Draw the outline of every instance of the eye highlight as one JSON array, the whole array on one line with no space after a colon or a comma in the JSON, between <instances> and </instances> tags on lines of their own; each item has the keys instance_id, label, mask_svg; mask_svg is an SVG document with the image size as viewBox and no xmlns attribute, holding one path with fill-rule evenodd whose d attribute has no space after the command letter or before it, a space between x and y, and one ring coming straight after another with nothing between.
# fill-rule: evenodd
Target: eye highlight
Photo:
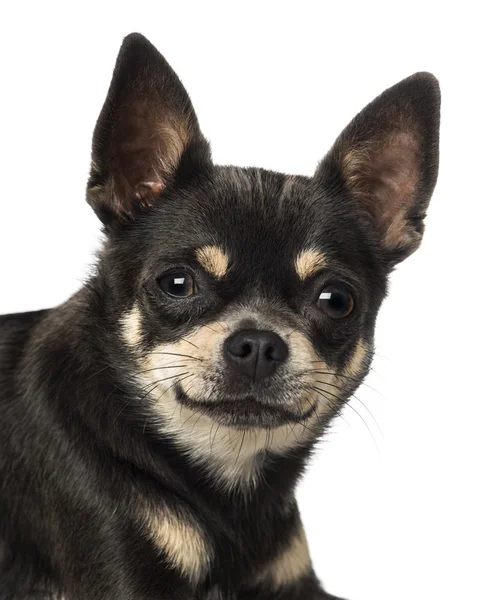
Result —
<instances>
[{"instance_id":1,"label":"eye highlight","mask_svg":"<svg viewBox=\"0 0 495 600\"><path fill-rule=\"evenodd\" d=\"M326 287L321 291L317 301L317 306L326 314L335 319L340 319L348 316L352 313L355 304L354 299L350 291L342 285L333 284Z\"/></svg>"},{"instance_id":2,"label":"eye highlight","mask_svg":"<svg viewBox=\"0 0 495 600\"><path fill-rule=\"evenodd\" d=\"M163 292L174 298L185 298L194 295L195 291L195 283L193 277L189 274L185 272L176 272L167 274L158 279L158 284Z\"/></svg>"}]
</instances>

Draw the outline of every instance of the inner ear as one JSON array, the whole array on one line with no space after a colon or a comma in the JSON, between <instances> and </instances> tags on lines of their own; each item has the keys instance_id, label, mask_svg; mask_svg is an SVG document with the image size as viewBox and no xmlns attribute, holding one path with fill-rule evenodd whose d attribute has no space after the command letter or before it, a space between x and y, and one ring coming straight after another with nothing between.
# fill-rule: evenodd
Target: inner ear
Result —
<instances>
[{"instance_id":1,"label":"inner ear","mask_svg":"<svg viewBox=\"0 0 495 600\"><path fill-rule=\"evenodd\" d=\"M93 135L92 165L87 191L87 199L104 224L136 216L138 210L150 206L166 195L168 187L178 179L179 171L182 177L206 164L211 164L209 145L201 133L190 98L176 74L153 45L140 34L131 34L125 38L118 57L110 87Z\"/></svg>"},{"instance_id":2,"label":"inner ear","mask_svg":"<svg viewBox=\"0 0 495 600\"><path fill-rule=\"evenodd\" d=\"M115 201L131 196L149 205L162 191L173 176L191 136L187 123L159 113L145 102L137 100L133 105L123 107L119 112L118 125L115 132L115 161L113 165Z\"/></svg>"},{"instance_id":3,"label":"inner ear","mask_svg":"<svg viewBox=\"0 0 495 600\"><path fill-rule=\"evenodd\" d=\"M399 131L388 135L386 139L374 141L348 151L343 158L343 175L354 194L359 197L366 210L372 217L384 246L390 248L406 243L414 243L415 232L411 230L407 218L413 204L420 180L421 162L420 144L412 133Z\"/></svg>"},{"instance_id":4,"label":"inner ear","mask_svg":"<svg viewBox=\"0 0 495 600\"><path fill-rule=\"evenodd\" d=\"M391 266L411 254L420 244L424 228L424 217L437 179L440 111L440 93L437 80L430 73L417 73L385 91L358 114L344 130L330 151L321 162L315 174L316 180L335 193L345 192L345 197L349 198L349 210L358 209L359 216L364 216L366 224L378 241L385 260Z\"/></svg>"}]
</instances>

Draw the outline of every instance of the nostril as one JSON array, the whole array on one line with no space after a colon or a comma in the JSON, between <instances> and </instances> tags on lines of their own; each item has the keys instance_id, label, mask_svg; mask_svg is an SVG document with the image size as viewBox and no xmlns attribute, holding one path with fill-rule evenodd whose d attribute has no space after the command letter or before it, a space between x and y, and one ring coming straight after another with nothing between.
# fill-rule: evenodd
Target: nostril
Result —
<instances>
[{"instance_id":1,"label":"nostril","mask_svg":"<svg viewBox=\"0 0 495 600\"><path fill-rule=\"evenodd\" d=\"M228 350L230 354L237 358L241 359L245 359L249 357L253 352L253 346L251 342L244 339L238 338L234 338L228 345Z\"/></svg>"},{"instance_id":2,"label":"nostril","mask_svg":"<svg viewBox=\"0 0 495 600\"><path fill-rule=\"evenodd\" d=\"M252 347L250 344L246 343L247 344L243 344L238 354L237 355L242 358L244 358L250 355L252 351Z\"/></svg>"},{"instance_id":3,"label":"nostril","mask_svg":"<svg viewBox=\"0 0 495 600\"><path fill-rule=\"evenodd\" d=\"M273 339L271 343L267 344L264 350L264 354L265 360L270 361L274 361L281 362L288 358L288 347L286 343L278 336L274 335Z\"/></svg>"},{"instance_id":4,"label":"nostril","mask_svg":"<svg viewBox=\"0 0 495 600\"><path fill-rule=\"evenodd\" d=\"M265 357L269 360L278 360L276 354L276 350L273 346L269 346L268 348L267 346L265 353Z\"/></svg>"}]
</instances>

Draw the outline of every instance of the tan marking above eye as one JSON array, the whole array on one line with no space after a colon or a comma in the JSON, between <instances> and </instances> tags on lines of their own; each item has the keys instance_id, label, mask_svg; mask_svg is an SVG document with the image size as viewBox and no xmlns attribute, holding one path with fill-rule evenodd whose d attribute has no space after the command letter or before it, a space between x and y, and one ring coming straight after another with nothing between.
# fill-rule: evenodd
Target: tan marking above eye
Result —
<instances>
[{"instance_id":1,"label":"tan marking above eye","mask_svg":"<svg viewBox=\"0 0 495 600\"><path fill-rule=\"evenodd\" d=\"M295 261L295 270L301 280L305 280L321 269L327 266L326 256L320 251L313 249L307 249L309 250L304 250L299 253Z\"/></svg>"},{"instance_id":2,"label":"tan marking above eye","mask_svg":"<svg viewBox=\"0 0 495 600\"><path fill-rule=\"evenodd\" d=\"M196 257L202 267L216 278L220 278L225 276L228 268L229 258L225 251L219 246L210 245L201 247L196 250Z\"/></svg>"}]
</instances>

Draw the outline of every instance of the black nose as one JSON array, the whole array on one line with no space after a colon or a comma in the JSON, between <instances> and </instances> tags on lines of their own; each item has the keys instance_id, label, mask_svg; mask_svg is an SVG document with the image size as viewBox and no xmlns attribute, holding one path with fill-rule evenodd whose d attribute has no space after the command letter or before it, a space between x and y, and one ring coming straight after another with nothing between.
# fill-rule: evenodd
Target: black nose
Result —
<instances>
[{"instance_id":1,"label":"black nose","mask_svg":"<svg viewBox=\"0 0 495 600\"><path fill-rule=\"evenodd\" d=\"M242 373L255 380L272 375L280 364L284 362L288 356L289 351L287 345L280 336L271 331L251 329L246 329L237 332L228 338L225 343L225 355L228 362L233 365Z\"/></svg>"}]
</instances>

